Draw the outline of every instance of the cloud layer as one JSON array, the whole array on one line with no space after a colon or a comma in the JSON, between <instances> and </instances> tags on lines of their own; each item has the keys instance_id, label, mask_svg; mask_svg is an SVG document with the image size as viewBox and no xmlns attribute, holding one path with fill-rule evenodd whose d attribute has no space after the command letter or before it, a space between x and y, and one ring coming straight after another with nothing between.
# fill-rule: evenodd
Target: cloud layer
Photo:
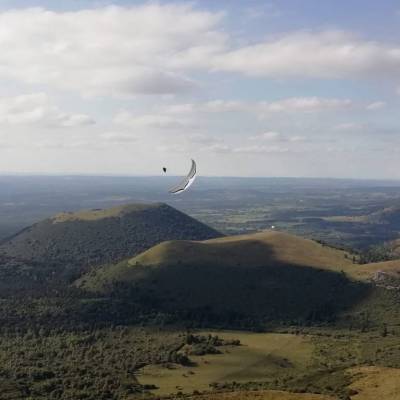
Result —
<instances>
[{"instance_id":1,"label":"cloud layer","mask_svg":"<svg viewBox=\"0 0 400 400\"><path fill-rule=\"evenodd\" d=\"M192 77L195 70L207 73L214 71L233 72L276 79L286 78L349 79L391 79L400 80L400 45L368 41L340 31L295 32L250 44L236 45L224 28L223 14L197 10L191 5L144 4L139 6L127 7L112 6L71 12L56 12L38 8L13 10L0 13L0 78L13 79L30 84L44 84L89 95L166 94L187 92L197 87L199 83Z\"/></svg>"},{"instance_id":2,"label":"cloud layer","mask_svg":"<svg viewBox=\"0 0 400 400\"><path fill-rule=\"evenodd\" d=\"M324 174L348 174L351 165L358 162L360 172L365 170L369 161L385 154L398 154L400 146L397 112L400 101L395 89L400 87L400 41L395 34L372 41L374 34L367 29L364 36L340 29L322 29L319 22L288 33L284 6L230 5L226 1L216 6L228 8L220 13L202 3L161 1L131 6L101 6L73 11L50 11L43 8L22 8L0 12L0 80L3 90L0 99L0 170L46 170L145 173L159 172L159 164L171 159L183 161L195 156L205 173L224 175L258 174L261 161L269 175ZM386 162L377 160L376 164L386 168Z\"/></svg>"},{"instance_id":3,"label":"cloud layer","mask_svg":"<svg viewBox=\"0 0 400 400\"><path fill-rule=\"evenodd\" d=\"M33 125L50 128L59 127L74 127L94 124L95 122L91 117L85 114L81 114L67 113L60 110L56 105L52 103L48 95L44 93L34 93L0 98L0 124L9 125Z\"/></svg>"},{"instance_id":4,"label":"cloud layer","mask_svg":"<svg viewBox=\"0 0 400 400\"><path fill-rule=\"evenodd\" d=\"M277 78L359 79L363 78L382 79L400 79L400 45L394 45L372 41L365 41L349 33L341 31L321 31L319 32L300 32L292 33L260 43L229 51L218 58L216 62L216 68L225 71L231 71L244 73L248 75Z\"/></svg>"},{"instance_id":5,"label":"cloud layer","mask_svg":"<svg viewBox=\"0 0 400 400\"><path fill-rule=\"evenodd\" d=\"M214 29L221 18L219 14L197 11L188 6L155 4L127 8L114 6L73 12L55 12L38 8L7 11L0 14L0 42L2 50L0 57L0 77L12 78L26 83L45 84L64 89L77 91L87 94L122 94L143 93L150 94L177 93L190 90L195 83L182 72L182 67L201 65L211 55L220 51L224 43L224 35Z\"/></svg>"}]
</instances>

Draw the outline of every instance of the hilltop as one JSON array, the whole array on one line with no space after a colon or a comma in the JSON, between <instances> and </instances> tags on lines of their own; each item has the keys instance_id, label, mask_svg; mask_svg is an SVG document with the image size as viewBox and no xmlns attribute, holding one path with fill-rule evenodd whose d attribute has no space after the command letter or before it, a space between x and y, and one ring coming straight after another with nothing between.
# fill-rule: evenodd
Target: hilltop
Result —
<instances>
[{"instance_id":1,"label":"hilltop","mask_svg":"<svg viewBox=\"0 0 400 400\"><path fill-rule=\"evenodd\" d=\"M216 264L224 266L239 266L252 267L272 265L277 262L285 264L299 265L338 271L344 267L352 265L349 254L345 251L326 246L314 241L286 233L270 230L258 233L225 237L202 241L175 240L161 243L128 261L128 265L159 266L173 265L177 263L195 265Z\"/></svg>"},{"instance_id":2,"label":"hilltop","mask_svg":"<svg viewBox=\"0 0 400 400\"><path fill-rule=\"evenodd\" d=\"M357 302L366 287L361 283L355 282L340 271L352 268L353 264L346 252L328 247L313 241L274 231L267 231L261 233L221 238L199 242L195 241L169 241L159 244L135 257L116 264L105 266L82 277L77 284L88 291L111 295L126 296L141 302L149 302L162 311L173 312L196 310L206 310L207 315L216 314L218 318L259 317L270 319L331 319L337 311Z\"/></svg>"},{"instance_id":3,"label":"hilltop","mask_svg":"<svg viewBox=\"0 0 400 400\"><path fill-rule=\"evenodd\" d=\"M89 265L97 265L118 261L125 258L133 256L165 240L180 239L202 240L221 236L217 231L179 211L163 203L154 204L131 204L104 210L98 209L81 211L74 213L62 213L39 222L2 241L0 245L0 253L4 257L38 263L48 266L56 264L62 269L66 267L76 269Z\"/></svg>"}]
</instances>

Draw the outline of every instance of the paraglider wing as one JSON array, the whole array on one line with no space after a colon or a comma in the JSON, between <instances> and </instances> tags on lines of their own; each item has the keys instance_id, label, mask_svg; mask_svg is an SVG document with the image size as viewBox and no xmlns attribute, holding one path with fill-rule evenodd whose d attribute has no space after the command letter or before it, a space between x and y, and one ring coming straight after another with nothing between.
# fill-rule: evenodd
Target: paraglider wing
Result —
<instances>
[{"instance_id":1,"label":"paraglider wing","mask_svg":"<svg viewBox=\"0 0 400 400\"><path fill-rule=\"evenodd\" d=\"M192 158L192 165L190 170L188 174L178 185L174 187L169 190L170 193L175 194L181 193L188 189L193 183L195 179L197 170L195 161Z\"/></svg>"}]
</instances>

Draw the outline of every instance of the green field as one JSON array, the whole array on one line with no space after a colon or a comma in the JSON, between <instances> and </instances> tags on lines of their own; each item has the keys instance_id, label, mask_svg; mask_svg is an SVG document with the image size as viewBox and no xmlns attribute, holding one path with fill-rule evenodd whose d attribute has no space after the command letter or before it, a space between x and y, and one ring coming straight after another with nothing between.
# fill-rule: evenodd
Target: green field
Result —
<instances>
[{"instance_id":1,"label":"green field","mask_svg":"<svg viewBox=\"0 0 400 400\"><path fill-rule=\"evenodd\" d=\"M290 399L290 393L323 394L333 399L372 400L379 392L386 395L385 400L397 400L400 372L400 348L397 335L391 334L386 335L371 333L360 334L342 330L318 330L312 329L302 333L293 334L283 333L260 333L216 331L200 333L216 335L226 340L239 339L241 346L221 346L219 354L207 354L199 356L190 356L192 364L188 366L173 364L148 364L137 373L138 383L157 386L151 392L158 396L166 396L180 394L202 393L206 399L226 398L212 395L215 391L244 393L256 390L260 398ZM237 398L226 394L227 398Z\"/></svg>"},{"instance_id":2,"label":"green field","mask_svg":"<svg viewBox=\"0 0 400 400\"><path fill-rule=\"evenodd\" d=\"M196 390L200 391L209 390L211 384L216 383L220 384L233 382L244 383L251 381L257 381L262 382L267 377L279 377L283 374L294 373L301 371L311 364L311 359L313 346L308 338L289 334L263 334L239 332L209 332L201 334L216 334L225 339L240 339L241 346L224 346L221 354L209 354L201 356L191 356L194 365L189 367L175 365L167 367L160 365L153 365L147 366L140 371L138 377L139 382L143 384L155 384L160 388L153 392L159 395L164 395L178 392L191 393Z\"/></svg>"}]
</instances>

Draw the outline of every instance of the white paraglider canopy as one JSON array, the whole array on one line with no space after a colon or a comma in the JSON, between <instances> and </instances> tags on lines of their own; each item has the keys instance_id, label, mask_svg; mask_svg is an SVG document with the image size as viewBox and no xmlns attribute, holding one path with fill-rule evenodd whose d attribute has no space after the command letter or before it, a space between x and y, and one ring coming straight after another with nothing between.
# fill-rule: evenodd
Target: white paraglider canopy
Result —
<instances>
[{"instance_id":1,"label":"white paraglider canopy","mask_svg":"<svg viewBox=\"0 0 400 400\"><path fill-rule=\"evenodd\" d=\"M197 169L195 161L192 158L192 163L191 168L187 176L177 185L169 190L170 193L174 194L178 194L183 192L187 190L193 183L196 177Z\"/></svg>"}]
</instances>

